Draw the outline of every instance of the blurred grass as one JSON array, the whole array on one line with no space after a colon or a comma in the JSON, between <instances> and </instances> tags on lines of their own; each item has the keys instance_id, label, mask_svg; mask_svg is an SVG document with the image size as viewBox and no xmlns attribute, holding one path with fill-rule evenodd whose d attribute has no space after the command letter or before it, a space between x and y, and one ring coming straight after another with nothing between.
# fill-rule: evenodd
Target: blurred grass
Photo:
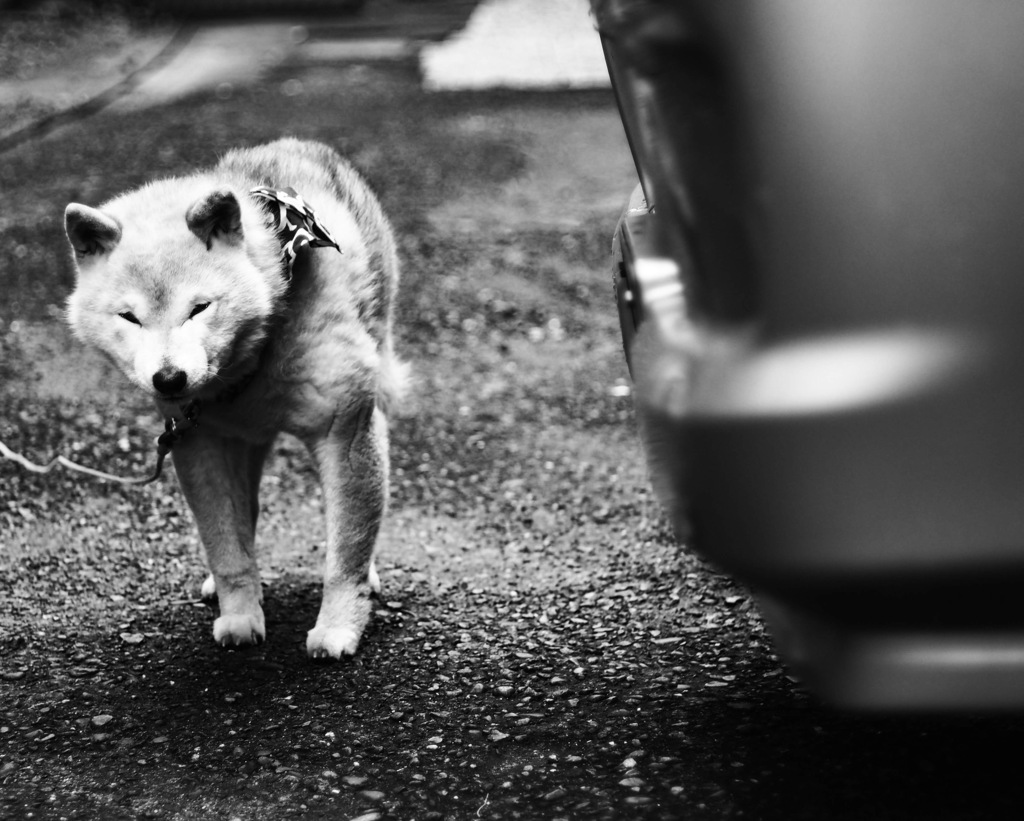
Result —
<instances>
[{"instance_id":1,"label":"blurred grass","mask_svg":"<svg viewBox=\"0 0 1024 821\"><path fill-rule=\"evenodd\" d=\"M149 24L157 17L152 3L123 0L45 0L37 3L11 3L8 8L0 8L0 79L29 80L45 73L62 70L82 57L93 58L117 49L133 36L136 30Z\"/></svg>"}]
</instances>

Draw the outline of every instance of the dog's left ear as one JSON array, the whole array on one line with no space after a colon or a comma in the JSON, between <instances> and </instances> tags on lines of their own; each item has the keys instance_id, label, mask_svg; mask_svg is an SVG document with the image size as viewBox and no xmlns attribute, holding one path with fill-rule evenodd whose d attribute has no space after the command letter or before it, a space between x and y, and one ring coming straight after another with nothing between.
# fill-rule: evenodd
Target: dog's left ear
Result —
<instances>
[{"instance_id":1,"label":"dog's left ear","mask_svg":"<svg viewBox=\"0 0 1024 821\"><path fill-rule=\"evenodd\" d=\"M243 237L240 206L234 194L228 189L218 189L192 204L186 213L186 222L191 232L204 242L208 250L212 247L214 239L222 240L233 245L239 244Z\"/></svg>"}]
</instances>

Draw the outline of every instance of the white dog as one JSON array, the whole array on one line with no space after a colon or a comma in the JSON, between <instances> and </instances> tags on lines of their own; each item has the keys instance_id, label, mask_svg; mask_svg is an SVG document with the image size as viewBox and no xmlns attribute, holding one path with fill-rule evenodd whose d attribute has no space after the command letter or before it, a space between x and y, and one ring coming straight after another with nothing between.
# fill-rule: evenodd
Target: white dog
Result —
<instances>
[{"instance_id":1,"label":"white dog","mask_svg":"<svg viewBox=\"0 0 1024 821\"><path fill-rule=\"evenodd\" d=\"M323 598L316 625L308 634L307 653L321 659L354 653L371 612L370 592L380 589L372 555L387 497L388 439L385 411L401 390L405 370L392 353L391 322L398 267L392 231L375 197L352 168L325 145L288 139L256 148L230 151L215 168L189 176L158 181L116 198L98 208L69 204L64 219L79 275L68 305L68 319L77 336L108 354L134 383L154 397L159 411L181 427L172 455L182 488L195 517L211 571L202 593L219 598L220 614L214 624L214 639L226 647L259 643L266 636L254 542L261 468L277 433L287 430L306 443L319 472L326 507L327 545Z\"/></svg>"}]
</instances>

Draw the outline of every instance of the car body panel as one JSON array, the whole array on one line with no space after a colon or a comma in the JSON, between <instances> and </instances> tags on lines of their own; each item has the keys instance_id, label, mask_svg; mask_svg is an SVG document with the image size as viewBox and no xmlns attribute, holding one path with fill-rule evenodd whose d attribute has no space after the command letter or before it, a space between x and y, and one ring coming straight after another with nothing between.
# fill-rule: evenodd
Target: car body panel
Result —
<instances>
[{"instance_id":1,"label":"car body panel","mask_svg":"<svg viewBox=\"0 0 1024 821\"><path fill-rule=\"evenodd\" d=\"M594 2L594 8L641 184L617 230L615 276L642 432L656 488L681 532L704 555L751 586L762 602L784 657L823 697L841 704L870 708L1003 707L1024 705L1024 619L1016 607L1024 577L1024 232L1024 5L946 0L683 0L675 2Z\"/></svg>"}]
</instances>

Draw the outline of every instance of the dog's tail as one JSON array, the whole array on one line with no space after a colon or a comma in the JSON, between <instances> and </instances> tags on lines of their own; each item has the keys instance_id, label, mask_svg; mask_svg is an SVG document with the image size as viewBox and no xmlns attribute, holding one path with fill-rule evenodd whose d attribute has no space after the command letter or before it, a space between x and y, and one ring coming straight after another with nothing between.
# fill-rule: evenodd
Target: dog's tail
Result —
<instances>
[{"instance_id":1,"label":"dog's tail","mask_svg":"<svg viewBox=\"0 0 1024 821\"><path fill-rule=\"evenodd\" d=\"M411 380L411 366L397 357L388 344L382 354L377 400L378 405L385 414L389 417L401 412L404 400L408 392Z\"/></svg>"}]
</instances>

